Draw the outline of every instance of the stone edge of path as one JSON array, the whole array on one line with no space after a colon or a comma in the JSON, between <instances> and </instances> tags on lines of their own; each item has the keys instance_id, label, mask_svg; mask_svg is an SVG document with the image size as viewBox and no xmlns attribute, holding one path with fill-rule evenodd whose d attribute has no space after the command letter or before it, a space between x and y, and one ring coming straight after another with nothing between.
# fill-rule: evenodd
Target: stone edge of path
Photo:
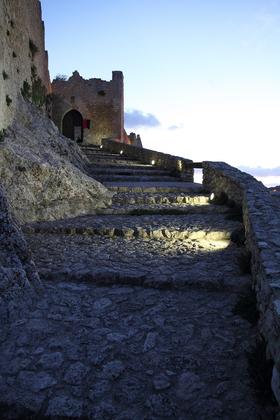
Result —
<instances>
[{"instance_id":1,"label":"stone edge of path","mask_svg":"<svg viewBox=\"0 0 280 420\"><path fill-rule=\"evenodd\" d=\"M256 293L260 316L259 325L260 331L267 343L267 357L273 360L273 371L271 383L272 389L277 400L280 405L280 207L276 204L267 188L260 182L250 175L235 168L223 162L203 162L203 184L206 189L217 196L225 193L230 200L234 200L237 204L242 206L243 212L243 219L246 235L246 246L251 255L251 265L253 280L253 288Z\"/></svg>"}]
</instances>

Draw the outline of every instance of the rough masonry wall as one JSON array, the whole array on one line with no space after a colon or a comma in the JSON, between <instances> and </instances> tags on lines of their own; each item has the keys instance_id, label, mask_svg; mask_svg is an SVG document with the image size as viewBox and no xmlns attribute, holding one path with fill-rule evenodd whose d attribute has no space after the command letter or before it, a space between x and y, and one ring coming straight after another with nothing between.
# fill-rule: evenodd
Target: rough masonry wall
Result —
<instances>
[{"instance_id":1,"label":"rough masonry wall","mask_svg":"<svg viewBox=\"0 0 280 420\"><path fill-rule=\"evenodd\" d=\"M251 253L251 264L254 286L256 292L260 317L259 325L261 333L265 337L267 344L267 356L272 359L274 364L272 382L272 389L279 404L280 402L280 250L280 207L270 194L269 190L251 176L221 162L203 162L204 176L203 182L208 191L217 194L226 193L230 199L234 200L237 204L242 205L243 213L243 219L246 235L246 246Z\"/></svg>"},{"instance_id":2,"label":"rough masonry wall","mask_svg":"<svg viewBox=\"0 0 280 420\"><path fill-rule=\"evenodd\" d=\"M42 22L41 5L38 0L1 0L0 5L0 131L12 123L18 104L18 97L25 81L31 86L32 82L32 74L36 73L36 78L40 78L48 93L50 89L50 82L48 68L48 56L45 50L44 31L44 23Z\"/></svg>"},{"instance_id":3,"label":"rough masonry wall","mask_svg":"<svg viewBox=\"0 0 280 420\"><path fill-rule=\"evenodd\" d=\"M112 80L108 82L103 80L94 78L87 80L83 79L76 70L68 80L60 80L55 79L52 84L53 98L53 104L52 115L55 123L62 131L62 122L63 118L67 112L74 109L80 112L84 120L90 120L90 128L84 128L84 144L100 144L102 138L111 137L116 138L123 142L124 130L124 104L123 81L123 76L122 72L114 71L112 75Z\"/></svg>"}]
</instances>

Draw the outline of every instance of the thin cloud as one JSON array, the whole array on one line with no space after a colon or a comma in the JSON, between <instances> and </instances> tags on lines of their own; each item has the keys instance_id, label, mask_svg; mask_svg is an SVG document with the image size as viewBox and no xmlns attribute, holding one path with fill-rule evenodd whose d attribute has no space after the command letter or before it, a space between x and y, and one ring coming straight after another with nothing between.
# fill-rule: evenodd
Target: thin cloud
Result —
<instances>
[{"instance_id":1,"label":"thin cloud","mask_svg":"<svg viewBox=\"0 0 280 420\"><path fill-rule=\"evenodd\" d=\"M254 48L257 50L264 49L270 41L271 36L276 36L279 32L280 15L279 12L279 5L273 2L271 5L268 5L257 13L247 24L244 28L244 37L242 43L245 48Z\"/></svg>"},{"instance_id":2,"label":"thin cloud","mask_svg":"<svg viewBox=\"0 0 280 420\"><path fill-rule=\"evenodd\" d=\"M156 116L150 113L145 113L139 110L130 110L126 112L125 113L125 126L128 128L138 128L149 127L151 128L158 127L161 125L159 121Z\"/></svg>"},{"instance_id":3,"label":"thin cloud","mask_svg":"<svg viewBox=\"0 0 280 420\"><path fill-rule=\"evenodd\" d=\"M276 176L280 176L280 167L269 168L257 167L252 167L240 166L239 169L245 172L249 173L254 176L259 177Z\"/></svg>"},{"instance_id":4,"label":"thin cloud","mask_svg":"<svg viewBox=\"0 0 280 420\"><path fill-rule=\"evenodd\" d=\"M169 126L168 129L169 131L173 131L178 130L182 128L182 125L171 125L173 126Z\"/></svg>"}]
</instances>

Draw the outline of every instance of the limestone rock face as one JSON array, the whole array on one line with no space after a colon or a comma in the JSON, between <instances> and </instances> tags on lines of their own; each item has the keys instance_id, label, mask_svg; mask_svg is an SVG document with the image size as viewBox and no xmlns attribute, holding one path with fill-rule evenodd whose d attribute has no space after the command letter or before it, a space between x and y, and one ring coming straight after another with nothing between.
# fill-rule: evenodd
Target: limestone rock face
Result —
<instances>
[{"instance_id":1,"label":"limestone rock face","mask_svg":"<svg viewBox=\"0 0 280 420\"><path fill-rule=\"evenodd\" d=\"M21 100L22 104L14 122L7 131L4 141L0 143L0 170L1 182L5 190L9 203L14 214L20 223L39 220L54 220L89 213L94 213L97 208L105 207L110 204L112 194L103 185L86 175L87 160L80 150L77 144L61 135L55 125L31 104Z\"/></svg>"},{"instance_id":2,"label":"limestone rock face","mask_svg":"<svg viewBox=\"0 0 280 420\"><path fill-rule=\"evenodd\" d=\"M17 317L21 307L27 305L27 301L32 298L33 292L42 290L42 286L34 263L31 257L31 253L26 243L22 233L9 211L8 204L2 189L0 187L0 297L0 307L2 327L1 326L0 342L2 332L4 333L6 323Z\"/></svg>"}]
</instances>

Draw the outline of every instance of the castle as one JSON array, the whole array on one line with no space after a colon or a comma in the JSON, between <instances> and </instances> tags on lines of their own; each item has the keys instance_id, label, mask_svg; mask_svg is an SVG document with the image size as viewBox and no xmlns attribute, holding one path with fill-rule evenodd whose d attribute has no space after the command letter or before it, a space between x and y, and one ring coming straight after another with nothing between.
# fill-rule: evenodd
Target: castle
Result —
<instances>
[{"instance_id":1,"label":"castle","mask_svg":"<svg viewBox=\"0 0 280 420\"><path fill-rule=\"evenodd\" d=\"M123 143L125 137L124 128L124 98L123 75L121 71L113 71L112 80L109 82L94 78L87 80L83 79L76 70L68 80L64 80L58 77L52 82L52 116L55 123L64 135L78 142L82 142L88 144L100 144L103 138L114 138Z\"/></svg>"}]
</instances>

